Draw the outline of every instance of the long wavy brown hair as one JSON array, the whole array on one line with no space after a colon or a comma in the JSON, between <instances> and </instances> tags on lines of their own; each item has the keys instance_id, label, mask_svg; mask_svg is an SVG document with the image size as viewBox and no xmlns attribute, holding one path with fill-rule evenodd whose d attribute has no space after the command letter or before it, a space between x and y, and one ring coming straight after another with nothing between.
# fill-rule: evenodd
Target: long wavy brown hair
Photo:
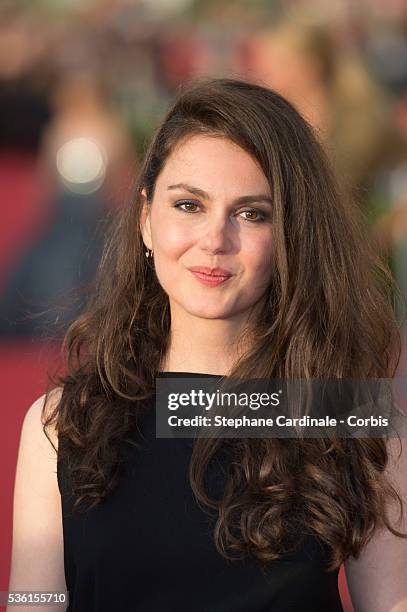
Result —
<instances>
[{"instance_id":1,"label":"long wavy brown hair","mask_svg":"<svg viewBox=\"0 0 407 612\"><path fill-rule=\"evenodd\" d=\"M393 304L396 286L385 263L378 257L373 244L367 240L367 226L359 211L344 193L312 129L291 104L275 92L255 84L231 78L202 78L183 86L151 140L131 198L111 224L96 279L83 312L68 329L64 339L65 371L52 381L65 390L58 404L51 410L44 406L44 432L54 425L59 437L59 457L68 459L76 512L90 510L112 491L119 479L124 446L140 417L143 401L155 393L155 377L168 350L170 331L170 302L146 256L140 226L143 187L151 203L157 178L177 142L186 136L200 134L226 137L250 154L258 163L269 182L274 204L272 225L275 243L275 262L261 315L252 323L250 348L237 360L229 375L238 378L393 378L400 356L400 335ZM221 439L199 438L194 441L189 474L191 486L199 505L216 509L215 542L220 553L231 559L252 555L263 564L278 557L298 544L301 534L313 534L331 550L328 570L336 570L349 555L357 556L377 527L385 525L393 534L404 537L389 521L388 502L397 502L402 512L402 500L384 472L390 455L384 438L324 439ZM226 486L220 499L212 499L205 487L206 470L223 444L228 454Z\"/></svg>"}]
</instances>

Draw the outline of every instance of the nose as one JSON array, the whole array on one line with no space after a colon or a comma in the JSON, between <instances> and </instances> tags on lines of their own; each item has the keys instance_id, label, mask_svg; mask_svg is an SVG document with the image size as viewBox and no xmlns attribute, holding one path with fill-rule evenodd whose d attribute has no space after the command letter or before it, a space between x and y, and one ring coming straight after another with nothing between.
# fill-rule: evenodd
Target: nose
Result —
<instances>
[{"instance_id":1,"label":"nose","mask_svg":"<svg viewBox=\"0 0 407 612\"><path fill-rule=\"evenodd\" d=\"M227 252L233 247L233 232L234 234L233 222L226 213L219 212L218 214L208 214L208 218L199 240L199 246L204 252L211 253Z\"/></svg>"}]
</instances>

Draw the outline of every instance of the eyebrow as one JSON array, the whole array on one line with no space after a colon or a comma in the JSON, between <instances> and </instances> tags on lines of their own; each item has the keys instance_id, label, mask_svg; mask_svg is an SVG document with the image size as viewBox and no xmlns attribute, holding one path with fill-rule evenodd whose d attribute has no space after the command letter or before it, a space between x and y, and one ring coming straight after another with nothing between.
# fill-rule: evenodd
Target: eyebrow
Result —
<instances>
[{"instance_id":1,"label":"eyebrow","mask_svg":"<svg viewBox=\"0 0 407 612\"><path fill-rule=\"evenodd\" d=\"M233 202L234 205L238 205L247 204L255 202L264 202L268 203L272 205L273 203L271 197L265 194L259 194L257 195L251 195L241 196L235 199ZM167 189L169 190L178 189L183 189L204 199L211 200L211 197L203 190L197 187L192 186L185 183L179 183L174 185L169 185Z\"/></svg>"}]
</instances>

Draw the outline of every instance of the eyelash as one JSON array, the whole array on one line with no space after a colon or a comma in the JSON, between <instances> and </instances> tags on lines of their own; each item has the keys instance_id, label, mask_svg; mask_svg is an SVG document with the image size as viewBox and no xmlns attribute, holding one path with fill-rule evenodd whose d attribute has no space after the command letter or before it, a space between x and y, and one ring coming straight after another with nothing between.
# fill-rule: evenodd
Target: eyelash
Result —
<instances>
[{"instance_id":1,"label":"eyelash","mask_svg":"<svg viewBox=\"0 0 407 612\"><path fill-rule=\"evenodd\" d=\"M240 213L247 212L254 212L259 214L261 217L255 220L245 219L244 220L250 223L261 223L265 221L266 217L265 213L262 212L257 209L253 208L252 208L244 210ZM195 206L199 206L199 204L193 201L187 200L184 200L177 202L174 204L174 208L177 208L181 210L182 212L194 214L195 211L188 211L181 208L180 207L183 205L187 204L191 204Z\"/></svg>"}]
</instances>

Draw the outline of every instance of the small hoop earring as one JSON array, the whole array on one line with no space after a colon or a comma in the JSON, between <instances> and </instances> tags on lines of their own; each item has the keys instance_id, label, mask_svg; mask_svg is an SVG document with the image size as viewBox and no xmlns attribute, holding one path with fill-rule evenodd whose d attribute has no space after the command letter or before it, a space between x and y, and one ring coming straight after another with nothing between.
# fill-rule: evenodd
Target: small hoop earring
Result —
<instances>
[{"instance_id":1,"label":"small hoop earring","mask_svg":"<svg viewBox=\"0 0 407 612\"><path fill-rule=\"evenodd\" d=\"M153 253L153 250L147 249L145 252L146 257L148 258L152 257Z\"/></svg>"}]
</instances>

